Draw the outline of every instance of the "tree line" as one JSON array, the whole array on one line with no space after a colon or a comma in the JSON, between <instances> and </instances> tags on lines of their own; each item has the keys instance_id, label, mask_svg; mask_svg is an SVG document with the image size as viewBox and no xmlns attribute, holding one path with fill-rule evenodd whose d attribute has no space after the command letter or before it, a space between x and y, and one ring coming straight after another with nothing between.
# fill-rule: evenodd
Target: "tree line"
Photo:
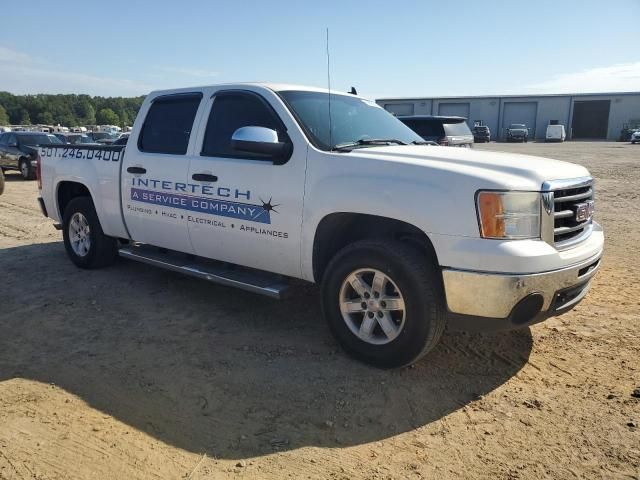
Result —
<instances>
[{"instance_id":1,"label":"tree line","mask_svg":"<svg viewBox=\"0 0 640 480\"><path fill-rule=\"evenodd\" d=\"M29 125L34 124L57 125L72 127L90 125L117 125L121 127L133 124L144 97L94 97L82 94L58 94L16 95L6 92L0 92L0 125Z\"/></svg>"}]
</instances>

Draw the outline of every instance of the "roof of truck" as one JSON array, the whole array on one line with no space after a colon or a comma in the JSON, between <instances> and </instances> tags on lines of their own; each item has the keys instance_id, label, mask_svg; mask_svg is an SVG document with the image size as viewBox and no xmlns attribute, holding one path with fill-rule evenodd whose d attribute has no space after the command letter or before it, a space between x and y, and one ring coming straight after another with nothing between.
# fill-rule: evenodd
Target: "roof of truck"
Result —
<instances>
[{"instance_id":1,"label":"roof of truck","mask_svg":"<svg viewBox=\"0 0 640 480\"><path fill-rule=\"evenodd\" d=\"M174 89L158 90L151 92L154 96L161 94L182 93L206 88L217 87L215 88L221 87L236 88L244 86L249 86L266 88L276 92L293 90L298 91L304 91L325 93L329 90L325 87L318 87L281 83L259 82L239 82L237 83L231 83L204 85ZM335 95L342 95L359 97L348 92L331 89L331 93Z\"/></svg>"}]
</instances>

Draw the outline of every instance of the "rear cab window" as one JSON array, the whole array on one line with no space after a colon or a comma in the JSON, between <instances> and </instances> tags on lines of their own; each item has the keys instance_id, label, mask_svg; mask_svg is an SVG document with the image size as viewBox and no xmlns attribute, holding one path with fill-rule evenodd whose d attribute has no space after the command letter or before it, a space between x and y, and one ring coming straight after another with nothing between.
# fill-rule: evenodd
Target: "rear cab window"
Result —
<instances>
[{"instance_id":1,"label":"rear cab window","mask_svg":"<svg viewBox=\"0 0 640 480\"><path fill-rule=\"evenodd\" d=\"M178 155L186 154L196 114L202 98L202 93L195 93L175 94L157 97L153 100L146 117L138 139L138 146L140 151L150 153L156 153Z\"/></svg>"}]
</instances>

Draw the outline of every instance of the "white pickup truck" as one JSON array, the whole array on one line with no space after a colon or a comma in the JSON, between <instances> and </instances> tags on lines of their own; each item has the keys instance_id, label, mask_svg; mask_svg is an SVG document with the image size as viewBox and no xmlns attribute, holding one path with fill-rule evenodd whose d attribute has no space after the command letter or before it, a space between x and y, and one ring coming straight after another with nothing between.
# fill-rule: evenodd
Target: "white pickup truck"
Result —
<instances>
[{"instance_id":1,"label":"white pickup truck","mask_svg":"<svg viewBox=\"0 0 640 480\"><path fill-rule=\"evenodd\" d=\"M119 256L278 298L287 293L291 277L319 284L324 315L339 342L355 357L381 367L398 367L414 362L436 345L445 327L484 330L524 327L569 310L584 297L599 266L604 240L602 228L593 221L593 181L584 167L545 158L426 145L419 136L376 104L358 96L305 87L267 84L233 84L153 92L145 98L126 146L48 146L40 149L39 173L41 210L62 229L66 251L77 267L92 268L107 266Z\"/></svg>"}]
</instances>

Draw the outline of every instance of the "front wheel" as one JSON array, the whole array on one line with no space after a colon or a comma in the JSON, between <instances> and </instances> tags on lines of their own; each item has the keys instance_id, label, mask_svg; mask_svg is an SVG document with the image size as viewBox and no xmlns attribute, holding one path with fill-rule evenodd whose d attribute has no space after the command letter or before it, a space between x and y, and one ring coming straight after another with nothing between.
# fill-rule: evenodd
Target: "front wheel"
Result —
<instances>
[{"instance_id":1,"label":"front wheel","mask_svg":"<svg viewBox=\"0 0 640 480\"><path fill-rule=\"evenodd\" d=\"M81 268L88 269L100 268L112 264L117 256L117 243L116 239L106 236L102 229L92 201L89 197L79 197L71 200L64 210L63 221L63 236L65 248L68 255L75 265Z\"/></svg>"},{"instance_id":2,"label":"front wheel","mask_svg":"<svg viewBox=\"0 0 640 480\"><path fill-rule=\"evenodd\" d=\"M362 361L383 368L394 368L411 364L434 348L441 336L446 323L442 290L436 267L426 256L410 245L394 241L360 241L344 248L330 262L322 282L322 295L323 311L331 329L339 342L348 353Z\"/></svg>"}]
</instances>

